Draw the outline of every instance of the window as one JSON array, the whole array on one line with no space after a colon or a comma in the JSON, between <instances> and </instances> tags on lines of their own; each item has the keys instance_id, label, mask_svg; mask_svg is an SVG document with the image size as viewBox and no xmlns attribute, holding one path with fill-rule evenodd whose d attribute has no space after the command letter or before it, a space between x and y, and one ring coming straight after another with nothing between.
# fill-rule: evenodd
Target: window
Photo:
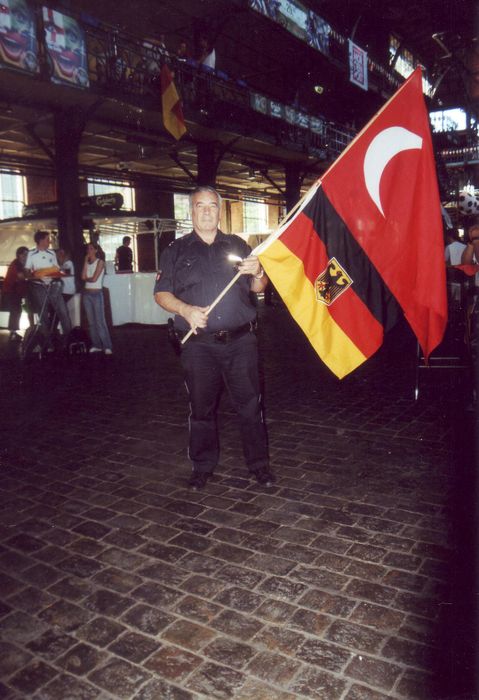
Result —
<instances>
[{"instance_id":1,"label":"window","mask_svg":"<svg viewBox=\"0 0 479 700\"><path fill-rule=\"evenodd\" d=\"M243 228L246 233L265 233L268 229L268 208L266 203L246 201L243 204Z\"/></svg>"},{"instance_id":2,"label":"window","mask_svg":"<svg viewBox=\"0 0 479 700\"><path fill-rule=\"evenodd\" d=\"M185 194L174 194L174 218L177 220L184 220L191 221L191 217L189 199L189 195Z\"/></svg>"},{"instance_id":3,"label":"window","mask_svg":"<svg viewBox=\"0 0 479 700\"><path fill-rule=\"evenodd\" d=\"M401 42L396 36L390 35L389 50L390 64L394 64L393 69L405 78L409 77L416 67L421 64L418 58L412 54L412 52L405 47L401 48ZM432 91L432 84L423 76L423 93L430 95Z\"/></svg>"},{"instance_id":4,"label":"window","mask_svg":"<svg viewBox=\"0 0 479 700\"><path fill-rule=\"evenodd\" d=\"M118 193L123 196L123 204L121 208L122 210L133 211L135 208L135 196L134 189L128 182L103 180L97 180L93 181L89 180L87 183L89 196L105 194Z\"/></svg>"},{"instance_id":5,"label":"window","mask_svg":"<svg viewBox=\"0 0 479 700\"><path fill-rule=\"evenodd\" d=\"M115 260L117 247L121 247L124 235L129 235L132 240L130 245L133 256L133 267L136 272L138 267L137 262L137 256L136 235L129 233L113 234L105 232L102 233L101 228L99 242L104 253L106 261L110 262Z\"/></svg>"},{"instance_id":6,"label":"window","mask_svg":"<svg viewBox=\"0 0 479 700\"><path fill-rule=\"evenodd\" d=\"M430 118L433 129L436 132L452 131L461 130L465 130L467 126L466 121L466 113L460 109L449 109L447 110L443 110L430 113Z\"/></svg>"},{"instance_id":7,"label":"window","mask_svg":"<svg viewBox=\"0 0 479 700\"><path fill-rule=\"evenodd\" d=\"M21 217L24 204L26 203L26 188L25 177L16 172L5 172L0 174L0 219L17 217Z\"/></svg>"}]
</instances>

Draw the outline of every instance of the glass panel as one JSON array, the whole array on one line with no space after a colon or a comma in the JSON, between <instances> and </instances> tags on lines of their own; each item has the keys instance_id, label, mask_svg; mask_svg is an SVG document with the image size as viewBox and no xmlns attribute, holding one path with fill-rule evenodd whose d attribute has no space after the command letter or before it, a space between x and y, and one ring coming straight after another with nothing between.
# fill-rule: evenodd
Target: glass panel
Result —
<instances>
[{"instance_id":1,"label":"glass panel","mask_svg":"<svg viewBox=\"0 0 479 700\"><path fill-rule=\"evenodd\" d=\"M435 132L451 131L460 130L465 130L467 126L466 119L466 113L460 109L449 109L447 110L442 110L430 113L430 117L431 123Z\"/></svg>"},{"instance_id":2,"label":"glass panel","mask_svg":"<svg viewBox=\"0 0 479 700\"><path fill-rule=\"evenodd\" d=\"M244 231L248 233L255 233L266 232L268 229L268 209L266 204L262 202L249 202L247 201L243 203L243 221Z\"/></svg>"},{"instance_id":3,"label":"glass panel","mask_svg":"<svg viewBox=\"0 0 479 700\"><path fill-rule=\"evenodd\" d=\"M0 173L0 218L6 218L21 217L23 207L25 203L25 177L17 173Z\"/></svg>"},{"instance_id":4,"label":"glass panel","mask_svg":"<svg viewBox=\"0 0 479 700\"><path fill-rule=\"evenodd\" d=\"M404 47L400 50L394 65L394 70L405 78L407 78L421 62L411 51ZM400 45L399 39L391 35L389 41L389 49L390 65L395 57ZM423 72L423 93L430 95L432 91L432 84L425 78Z\"/></svg>"},{"instance_id":5,"label":"glass panel","mask_svg":"<svg viewBox=\"0 0 479 700\"><path fill-rule=\"evenodd\" d=\"M189 202L189 195L183 194L174 194L174 218L178 220L182 220L191 221L191 218Z\"/></svg>"}]
</instances>

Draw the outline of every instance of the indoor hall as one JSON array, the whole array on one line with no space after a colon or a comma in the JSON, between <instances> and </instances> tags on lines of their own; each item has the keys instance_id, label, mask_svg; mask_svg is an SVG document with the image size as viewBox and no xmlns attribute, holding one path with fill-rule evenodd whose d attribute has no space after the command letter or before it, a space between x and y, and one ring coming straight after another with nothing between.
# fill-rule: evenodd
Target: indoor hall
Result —
<instances>
[{"instance_id":1,"label":"indoor hall","mask_svg":"<svg viewBox=\"0 0 479 700\"><path fill-rule=\"evenodd\" d=\"M479 213L478 158L477 3L467 0L280 0L75 0L4 0L0 17L0 464L2 469L0 523L0 698L38 700L471 700L477 698L477 497L474 435L478 419L468 317L475 294L474 267L466 285L463 270L444 270L443 248L449 233L464 247L473 217ZM426 368L412 332L393 303L372 303L380 322L358 313L343 314L342 322L361 335L369 358L340 380L324 365L286 309L280 291L289 274L277 270L277 291L256 297L261 388L274 484L263 487L247 475L236 417L226 392L219 405L220 464L200 490L190 487L191 463L187 453L189 410L180 364L168 342L167 315L152 300L164 250L192 230L188 196L196 185L214 186L224 199L219 228L255 245L268 237L309 190L341 157L362 130L404 86L412 73L424 114L422 126L408 122L408 146L374 150L381 167L355 177L346 167L326 219L337 223L358 211L356 193L350 201L344 193L367 179L369 215L360 224L410 211L395 195L421 191L420 207L400 229L403 250L421 250L402 286L404 305L420 287L429 305L441 299L444 322L447 271L449 316L445 337ZM25 344L29 314L21 314L21 327L9 334L3 282L20 243L30 249L38 228L50 235L50 249L68 251L79 279L87 245L100 243L105 257L104 311L114 351L90 353L81 303L82 280L70 300L71 323L79 333L75 351ZM312 279L314 308L336 304L332 280L360 285L330 254ZM395 221L370 251L380 275L399 258ZM429 177L412 179L432 132ZM125 236L130 237L129 269L118 270L117 252ZM407 121L419 113L411 108L400 113Z\"/></svg>"}]
</instances>

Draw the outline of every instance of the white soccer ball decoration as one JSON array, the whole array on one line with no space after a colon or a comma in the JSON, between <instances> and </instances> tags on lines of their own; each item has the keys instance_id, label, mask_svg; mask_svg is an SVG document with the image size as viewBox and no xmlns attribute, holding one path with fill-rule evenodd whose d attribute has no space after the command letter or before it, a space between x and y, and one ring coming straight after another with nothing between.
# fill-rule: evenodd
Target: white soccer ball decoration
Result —
<instances>
[{"instance_id":1,"label":"white soccer ball decoration","mask_svg":"<svg viewBox=\"0 0 479 700\"><path fill-rule=\"evenodd\" d=\"M462 191L459 193L458 204L458 208L461 214L466 215L471 215L479 213L479 201L474 194L467 191Z\"/></svg>"}]
</instances>

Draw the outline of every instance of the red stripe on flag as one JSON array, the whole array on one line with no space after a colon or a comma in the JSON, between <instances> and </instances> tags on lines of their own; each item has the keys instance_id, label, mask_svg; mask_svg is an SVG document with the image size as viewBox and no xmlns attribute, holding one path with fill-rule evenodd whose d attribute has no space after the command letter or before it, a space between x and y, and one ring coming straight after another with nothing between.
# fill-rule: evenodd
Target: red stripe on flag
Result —
<instances>
[{"instance_id":1,"label":"red stripe on flag","mask_svg":"<svg viewBox=\"0 0 479 700\"><path fill-rule=\"evenodd\" d=\"M368 357L372 355L382 343L384 331L382 325L372 314L365 303L354 293L354 285L338 297L327 309L331 316L363 354ZM315 229L311 220L301 212L281 236L281 242L297 257L303 262L305 274L313 286L318 276L325 270L329 260L327 249Z\"/></svg>"}]
</instances>

